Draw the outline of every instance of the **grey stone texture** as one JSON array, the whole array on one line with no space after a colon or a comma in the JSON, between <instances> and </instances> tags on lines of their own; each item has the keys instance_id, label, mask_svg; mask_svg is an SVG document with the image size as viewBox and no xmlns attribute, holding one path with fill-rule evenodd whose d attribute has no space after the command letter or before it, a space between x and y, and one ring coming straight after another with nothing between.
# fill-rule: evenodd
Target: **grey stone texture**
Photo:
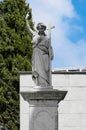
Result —
<instances>
[{"instance_id":1,"label":"grey stone texture","mask_svg":"<svg viewBox=\"0 0 86 130\"><path fill-rule=\"evenodd\" d=\"M67 94L63 101L60 102L58 108L58 112L59 118L58 116L58 121L57 121L59 125L58 126L58 130L86 130L86 72L60 72L56 71L52 73L52 85L55 87L53 88L59 90L64 91L62 90L67 91L69 92ZM33 82L31 77L31 73L25 72L21 72L20 75L20 121L21 127L20 125L20 130L24 130L26 127L26 130L30 130L27 128L31 127L29 125L30 122L28 123L30 112L34 105L35 105L36 109L35 109L37 112L37 108L39 110L37 106L42 106L42 110L44 107L44 109L47 108L46 110L49 108L50 114L54 110L54 112L57 111L57 106L54 106L59 103L55 100L54 99L54 103L52 99L51 103L51 105L49 101L43 102L43 104L40 103L42 102L30 101L31 105L26 101L24 99L21 93L24 92L22 93L32 92L34 88L36 92L37 88L38 87L32 87L34 86L34 82ZM42 116L43 114L47 116L47 114L46 112L44 113L39 113L39 116ZM40 119L38 116L35 123L39 121ZM52 106L50 109L49 106ZM47 121L43 122L44 124ZM49 114L48 117L49 119ZM45 107L44 105L45 103ZM52 109L53 107L54 109ZM43 119L41 120L43 121Z\"/></svg>"},{"instance_id":2,"label":"grey stone texture","mask_svg":"<svg viewBox=\"0 0 86 130\"><path fill-rule=\"evenodd\" d=\"M27 13L26 16L25 21L26 19L26 25L29 32L31 33L32 37L33 55L32 53L32 78L36 86L46 87L51 86L51 68L50 63L51 65L51 61L53 58L53 51L51 45L51 41L50 43L51 38L46 36L45 32L46 28L46 27L47 26L42 23L38 23L36 28L38 29L35 31L31 29L28 21L29 15L29 13Z\"/></svg>"},{"instance_id":3,"label":"grey stone texture","mask_svg":"<svg viewBox=\"0 0 86 130\"><path fill-rule=\"evenodd\" d=\"M67 92L65 91L61 91L50 89L44 89L45 88L38 90L38 89L34 91L35 90L28 92L21 92L21 94L25 100L29 103L29 118L28 123L29 121L29 127L24 129L31 130L45 130L43 129L48 130L58 130L58 103L62 100L63 100Z\"/></svg>"}]
</instances>

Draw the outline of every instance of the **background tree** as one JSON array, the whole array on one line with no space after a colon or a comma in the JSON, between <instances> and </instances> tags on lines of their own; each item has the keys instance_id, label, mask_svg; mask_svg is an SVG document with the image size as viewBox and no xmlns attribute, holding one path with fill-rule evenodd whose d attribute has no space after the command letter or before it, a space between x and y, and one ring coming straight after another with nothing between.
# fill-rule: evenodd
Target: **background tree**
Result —
<instances>
[{"instance_id":1,"label":"background tree","mask_svg":"<svg viewBox=\"0 0 86 130\"><path fill-rule=\"evenodd\" d=\"M30 12L31 15L31 10L29 7L29 5L27 5L25 0L2 0L4 1L0 1L0 125L4 125L11 130L19 130L19 86L18 71L30 71L31 69L31 60L32 50L31 41L31 37L27 32L26 28L25 27L25 17L27 12ZM33 29L32 15L31 18L29 21L30 24L32 28Z\"/></svg>"}]
</instances>

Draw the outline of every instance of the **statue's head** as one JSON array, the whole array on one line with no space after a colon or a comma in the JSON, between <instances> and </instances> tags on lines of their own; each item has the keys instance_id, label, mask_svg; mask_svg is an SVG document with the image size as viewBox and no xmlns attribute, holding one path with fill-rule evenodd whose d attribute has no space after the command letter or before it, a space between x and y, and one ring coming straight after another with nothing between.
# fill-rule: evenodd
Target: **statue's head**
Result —
<instances>
[{"instance_id":1,"label":"statue's head","mask_svg":"<svg viewBox=\"0 0 86 130\"><path fill-rule=\"evenodd\" d=\"M44 32L46 29L46 25L40 22L41 23L38 23L36 27L39 32L41 30L42 28Z\"/></svg>"}]
</instances>

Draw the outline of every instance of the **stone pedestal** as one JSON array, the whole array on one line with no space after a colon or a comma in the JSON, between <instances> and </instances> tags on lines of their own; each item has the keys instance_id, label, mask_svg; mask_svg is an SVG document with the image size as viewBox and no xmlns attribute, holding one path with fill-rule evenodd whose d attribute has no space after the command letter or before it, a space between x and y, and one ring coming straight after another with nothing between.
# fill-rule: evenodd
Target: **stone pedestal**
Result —
<instances>
[{"instance_id":1,"label":"stone pedestal","mask_svg":"<svg viewBox=\"0 0 86 130\"><path fill-rule=\"evenodd\" d=\"M62 91L56 90L52 88L36 88L36 87L31 90L27 92L21 92L21 94L25 101L26 100L29 104L29 116L28 120L29 126L28 130L58 130L58 103L62 100L63 100L67 93L67 91Z\"/></svg>"}]
</instances>

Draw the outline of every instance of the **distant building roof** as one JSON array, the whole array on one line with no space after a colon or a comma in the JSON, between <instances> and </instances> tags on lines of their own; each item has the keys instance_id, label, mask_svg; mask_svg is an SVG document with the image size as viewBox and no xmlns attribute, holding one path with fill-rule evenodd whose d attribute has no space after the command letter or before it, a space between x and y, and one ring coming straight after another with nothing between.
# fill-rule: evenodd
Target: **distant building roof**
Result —
<instances>
[{"instance_id":1,"label":"distant building roof","mask_svg":"<svg viewBox=\"0 0 86 130\"><path fill-rule=\"evenodd\" d=\"M79 73L77 74L86 74L86 67L74 67L70 68L58 68L52 69L52 73L55 74L53 73L58 74L56 73L61 74L61 73L64 74L71 74L69 73L74 74L75 72L75 74ZM32 74L32 71L20 71L17 73L22 74Z\"/></svg>"},{"instance_id":2,"label":"distant building roof","mask_svg":"<svg viewBox=\"0 0 86 130\"><path fill-rule=\"evenodd\" d=\"M52 72L86 72L86 67L75 67L71 68L57 68L52 70Z\"/></svg>"}]
</instances>

